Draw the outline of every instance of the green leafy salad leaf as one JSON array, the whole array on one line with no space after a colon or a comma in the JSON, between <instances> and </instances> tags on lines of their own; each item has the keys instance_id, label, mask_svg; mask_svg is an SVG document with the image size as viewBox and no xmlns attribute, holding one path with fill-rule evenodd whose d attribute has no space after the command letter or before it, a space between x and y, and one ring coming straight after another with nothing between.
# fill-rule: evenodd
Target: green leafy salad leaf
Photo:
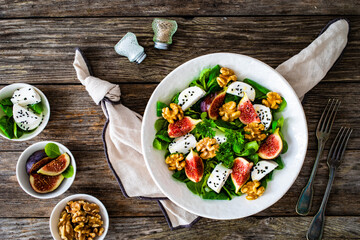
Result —
<instances>
[{"instance_id":1,"label":"green leafy salad leaf","mask_svg":"<svg viewBox=\"0 0 360 240\"><path fill-rule=\"evenodd\" d=\"M45 145L45 152L47 156L51 158L55 158L61 155L60 149L59 148L57 144L53 143L49 143Z\"/></svg>"},{"instance_id":2,"label":"green leafy salad leaf","mask_svg":"<svg viewBox=\"0 0 360 240\"><path fill-rule=\"evenodd\" d=\"M213 138L215 135L215 131L216 125L214 121L215 120L209 119L203 119L203 121L197 124L194 130L193 130L195 134L202 138L209 137L209 138Z\"/></svg>"},{"instance_id":3,"label":"green leafy salad leaf","mask_svg":"<svg viewBox=\"0 0 360 240\"><path fill-rule=\"evenodd\" d=\"M4 135L10 139L14 138L14 121L12 117L4 116L0 118L0 129L4 134Z\"/></svg>"},{"instance_id":4,"label":"green leafy salad leaf","mask_svg":"<svg viewBox=\"0 0 360 240\"><path fill-rule=\"evenodd\" d=\"M9 98L11 97L0 100L0 106L3 111L6 115L6 116L11 117L13 116L13 103L11 102L11 98Z\"/></svg>"},{"instance_id":5,"label":"green leafy salad leaf","mask_svg":"<svg viewBox=\"0 0 360 240\"><path fill-rule=\"evenodd\" d=\"M207 68L202 70L200 74L199 78L192 81L189 86L195 86L199 87L203 89L208 93L210 93L215 92L221 90L221 88L218 84L216 80L216 78L220 75L220 71L221 67L218 65L217 65L212 68Z\"/></svg>"},{"instance_id":6,"label":"green leafy salad leaf","mask_svg":"<svg viewBox=\"0 0 360 240\"><path fill-rule=\"evenodd\" d=\"M162 115L162 109L166 107L168 107L168 105L162 102L158 101L157 102L156 108L157 116L157 117L161 117Z\"/></svg>"},{"instance_id":7,"label":"green leafy salad leaf","mask_svg":"<svg viewBox=\"0 0 360 240\"><path fill-rule=\"evenodd\" d=\"M28 105L28 107L34 111L35 113L39 114L43 112L43 106L41 101L40 103Z\"/></svg>"},{"instance_id":8,"label":"green leafy salad leaf","mask_svg":"<svg viewBox=\"0 0 360 240\"><path fill-rule=\"evenodd\" d=\"M71 178L74 174L74 169L72 165L70 164L68 167L62 174L64 177L65 178Z\"/></svg>"}]
</instances>

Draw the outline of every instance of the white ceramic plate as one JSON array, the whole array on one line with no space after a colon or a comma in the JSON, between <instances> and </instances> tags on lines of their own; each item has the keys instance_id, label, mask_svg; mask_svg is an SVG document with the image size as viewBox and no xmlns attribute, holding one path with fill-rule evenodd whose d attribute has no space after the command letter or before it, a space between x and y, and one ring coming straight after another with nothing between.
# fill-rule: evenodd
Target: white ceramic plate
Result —
<instances>
[{"instance_id":1,"label":"white ceramic plate","mask_svg":"<svg viewBox=\"0 0 360 240\"><path fill-rule=\"evenodd\" d=\"M308 138L306 119L302 106L294 91L285 79L271 67L260 61L244 55L228 53L216 53L198 57L183 64L171 72L158 86L153 93L147 105L144 115L142 127L142 146L146 164L156 184L167 197L179 206L190 212L204 217L216 219L237 219L255 214L269 207L279 200L288 190L292 185L300 172L306 153ZM286 120L283 128L284 132L284 136L288 143L289 149L287 153L282 155L285 166L281 171L274 171L273 180L269 183L264 195L254 201L245 200L245 196L235 197L231 201L223 200L204 200L199 197L188 190L185 184L177 181L172 178L172 172L168 170L164 160L164 151L160 151L153 148L152 144L155 134L154 124L156 120L156 102L159 101L169 103L172 97L179 91L185 89L192 80L198 77L202 69L217 65L217 64L233 69L239 79L249 78L270 89L281 94L287 100L287 106L285 110L282 114Z\"/></svg>"},{"instance_id":2,"label":"white ceramic plate","mask_svg":"<svg viewBox=\"0 0 360 240\"><path fill-rule=\"evenodd\" d=\"M31 85L23 83L14 83L16 84L12 84L5 87L0 90L0 99L5 99L3 98L11 97L16 89L32 86L41 97L41 99L43 107L43 113L42 113L44 117L43 120L39 126L33 131L32 132L23 134L20 138L16 138L10 139L5 136L2 131L0 131L0 135L5 138L12 141L25 141L33 138L43 131L47 124L49 120L50 116L50 106L48 100L43 92L41 91L37 88ZM4 116L5 114L1 108L0 109L0 117Z\"/></svg>"},{"instance_id":3,"label":"white ceramic plate","mask_svg":"<svg viewBox=\"0 0 360 240\"><path fill-rule=\"evenodd\" d=\"M17 163L16 168L16 173L17 179L22 189L28 194L36 198L45 199L54 198L62 194L68 190L72 184L75 178L76 174L76 164L75 159L70 150L63 145L57 142L48 141L39 142L34 144L30 146L26 149L24 151L20 156ZM29 178L30 178L29 174L26 171L26 163L28 158L35 152L39 150L43 150L45 148L46 144L51 142L58 145L61 153L68 153L71 159L71 164L74 169L74 173L72 177L68 178L64 178L64 179L57 189L51 192L47 193L38 193L34 191L30 184Z\"/></svg>"},{"instance_id":4,"label":"white ceramic plate","mask_svg":"<svg viewBox=\"0 0 360 240\"><path fill-rule=\"evenodd\" d=\"M104 229L103 235L95 237L94 240L104 240L107 233L109 225L109 218L108 213L105 207L101 201L94 197L90 195L86 194L76 194L67 197L60 201L54 208L51 214L49 224L51 233L54 240L62 240L59 234L58 225L60 217L61 212L62 212L69 201L80 200L84 200L91 203L96 203L100 208L100 214L103 221L103 225L102 226Z\"/></svg>"}]
</instances>

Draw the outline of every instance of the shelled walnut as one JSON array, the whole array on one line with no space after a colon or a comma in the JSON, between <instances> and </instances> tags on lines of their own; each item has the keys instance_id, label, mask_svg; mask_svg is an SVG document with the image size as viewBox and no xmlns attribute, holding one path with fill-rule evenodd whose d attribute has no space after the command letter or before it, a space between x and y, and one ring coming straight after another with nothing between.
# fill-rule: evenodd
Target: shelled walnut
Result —
<instances>
[{"instance_id":1,"label":"shelled walnut","mask_svg":"<svg viewBox=\"0 0 360 240\"><path fill-rule=\"evenodd\" d=\"M224 87L225 86L231 81L236 81L237 79L236 74L235 76L234 71L228 68L224 68L224 67L220 69L220 73L222 73L217 77L217 81L220 87Z\"/></svg>"},{"instance_id":2,"label":"shelled walnut","mask_svg":"<svg viewBox=\"0 0 360 240\"><path fill-rule=\"evenodd\" d=\"M245 134L245 138L251 141L261 141L265 139L266 138L266 134L263 133L263 132L265 128L263 124L254 122L249 124L244 127Z\"/></svg>"},{"instance_id":3,"label":"shelled walnut","mask_svg":"<svg viewBox=\"0 0 360 240\"><path fill-rule=\"evenodd\" d=\"M260 188L260 182L256 180L252 181L254 182L250 181L247 183L241 188L241 192L247 194L246 199L249 200L254 200L261 196L264 193L265 189L262 185Z\"/></svg>"},{"instance_id":4,"label":"shelled walnut","mask_svg":"<svg viewBox=\"0 0 360 240\"><path fill-rule=\"evenodd\" d=\"M216 139L207 137L202 139L196 144L196 148L198 152L202 152L200 154L201 159L208 159L212 158L216 156L216 152L219 148L219 144L217 144Z\"/></svg>"},{"instance_id":5,"label":"shelled walnut","mask_svg":"<svg viewBox=\"0 0 360 240\"><path fill-rule=\"evenodd\" d=\"M64 211L61 213L61 217L58 224L59 232L61 238L65 240L74 240L72 239L81 240L93 240L97 236L102 235L105 229L102 227L103 223L100 213L100 209L98 205L94 203L90 203L83 200L78 200L76 201L69 201L66 206Z\"/></svg>"},{"instance_id":6,"label":"shelled walnut","mask_svg":"<svg viewBox=\"0 0 360 240\"><path fill-rule=\"evenodd\" d=\"M272 109L277 109L282 102L282 98L281 97L278 93L274 92L269 92L266 94L267 98L262 100L262 103L266 106Z\"/></svg>"},{"instance_id":7,"label":"shelled walnut","mask_svg":"<svg viewBox=\"0 0 360 240\"><path fill-rule=\"evenodd\" d=\"M240 111L237 110L237 107L235 102L234 101L230 101L221 106L219 110L219 115L222 116L222 120L231 122L240 117Z\"/></svg>"},{"instance_id":8,"label":"shelled walnut","mask_svg":"<svg viewBox=\"0 0 360 240\"><path fill-rule=\"evenodd\" d=\"M185 166L185 163L183 154L179 153L169 155L165 160L165 163L169 165L168 169L172 171L174 170L178 170L178 171L182 170Z\"/></svg>"},{"instance_id":9,"label":"shelled walnut","mask_svg":"<svg viewBox=\"0 0 360 240\"><path fill-rule=\"evenodd\" d=\"M179 120L183 119L184 115L182 108L178 105L174 103L170 103L170 108L168 107L162 109L162 115L169 123L173 123L177 120Z\"/></svg>"}]
</instances>

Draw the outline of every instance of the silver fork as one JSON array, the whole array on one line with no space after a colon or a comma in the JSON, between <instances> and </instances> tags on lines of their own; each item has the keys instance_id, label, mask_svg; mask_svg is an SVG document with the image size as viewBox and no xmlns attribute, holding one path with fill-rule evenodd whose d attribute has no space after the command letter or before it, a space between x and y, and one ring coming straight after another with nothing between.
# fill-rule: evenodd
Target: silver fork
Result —
<instances>
[{"instance_id":1,"label":"silver fork","mask_svg":"<svg viewBox=\"0 0 360 240\"><path fill-rule=\"evenodd\" d=\"M333 99L329 99L327 104L322 114L316 129L316 136L318 140L318 150L315 162L310 176L306 186L303 189L299 197L296 207L296 212L300 215L306 215L310 212L312 202L313 194L313 183L321 156L326 142L328 140L337 111L341 103L340 101Z\"/></svg>"},{"instance_id":2,"label":"silver fork","mask_svg":"<svg viewBox=\"0 0 360 240\"><path fill-rule=\"evenodd\" d=\"M353 130L350 128L344 128L342 127L339 131L329 151L327 160L327 164L329 168L329 178L325 193L320 207L318 213L314 217L307 232L306 236L308 240L313 240L317 239L317 240L322 238L323 231L325 219L325 210L328 199L331 189L335 174L336 169L340 166L348 141Z\"/></svg>"}]
</instances>

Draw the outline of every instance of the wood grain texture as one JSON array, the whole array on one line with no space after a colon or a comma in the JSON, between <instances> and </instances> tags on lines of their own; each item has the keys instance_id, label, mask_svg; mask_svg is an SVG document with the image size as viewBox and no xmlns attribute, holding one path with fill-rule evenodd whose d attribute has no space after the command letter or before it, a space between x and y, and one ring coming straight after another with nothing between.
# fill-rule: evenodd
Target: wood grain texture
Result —
<instances>
[{"instance_id":1,"label":"wood grain texture","mask_svg":"<svg viewBox=\"0 0 360 240\"><path fill-rule=\"evenodd\" d=\"M311 221L312 217L250 217L240 220L220 221L201 219L195 226L190 229L182 229L174 231L169 230L163 217L153 217L151 218L110 218L111 223L106 238L107 240L146 239L189 239L193 240L208 239L217 239L228 240L232 239L283 240L287 239L297 240L304 239L307 228ZM48 218L2 218L0 221L0 230L4 239L32 240L49 239L50 231L48 224ZM358 239L359 235L358 229L360 228L360 217L355 216L353 217L327 217L324 232L324 239Z\"/></svg>"},{"instance_id":2,"label":"wood grain texture","mask_svg":"<svg viewBox=\"0 0 360 240\"><path fill-rule=\"evenodd\" d=\"M20 154L19 152L0 152L0 165L1 169L0 184L0 217L40 217L49 216L56 203L65 197L73 194L82 193L93 195L101 200L107 208L110 216L114 217L133 216L163 216L156 202L150 201L124 198L116 181L108 166L102 151L72 151L77 163L77 173L76 178L72 186L65 194L53 199L42 200L34 198L26 194L20 187L17 181L15 173L16 161ZM342 166L338 170L331 193L326 213L333 216L345 216L347 215L356 216L360 215L360 200L359 196L360 188L359 184L360 180L358 158L360 154L360 150L354 150L346 152ZM308 151L301 173L294 184L282 199L269 208L255 216L296 216L295 207L300 191L304 187L309 176L316 154L315 150ZM325 157L323 157L318 169L314 186L315 191L313 206L311 214L315 214L319 206L326 187L328 176L328 168L326 165ZM284 164L291 164L291 160ZM324 156L328 153L325 150Z\"/></svg>"},{"instance_id":3,"label":"wood grain texture","mask_svg":"<svg viewBox=\"0 0 360 240\"><path fill-rule=\"evenodd\" d=\"M39 141L52 140L60 142L68 146L75 150L91 150L91 151L103 149L101 137L103 126L105 122L105 117L100 107L94 103L82 85L34 85L42 90L49 100L51 107L51 114L49 123L43 132L33 139L25 142L14 142L1 138L0 141L0 151L21 151L35 142ZM333 137L340 126L349 126L355 129L348 146L349 149L359 149L360 143L360 127L357 123L360 109L360 107L354 99L360 99L360 94L358 90L358 83L336 83L322 82L307 94L303 104L305 113L307 117L309 136L309 149L317 149L315 134L317 123L326 104L329 98L334 98L341 99L343 103L337 116L334 126ZM142 114L156 84L121 84L122 98L123 104L135 111ZM327 146L330 147L331 138Z\"/></svg>"},{"instance_id":4,"label":"wood grain texture","mask_svg":"<svg viewBox=\"0 0 360 240\"><path fill-rule=\"evenodd\" d=\"M202 55L217 52L228 52L239 53L251 56L263 61L274 68L303 49L315 39L326 23L335 17L325 16L321 17L295 16L285 18L273 17L198 17L190 19L174 18L179 23L179 29L174 37L174 41L170 51L165 51L154 49L152 39L151 18L85 18L27 19L1 20L0 29L0 44L1 48L0 69L0 84L8 84L16 82L26 82L32 84L41 84L78 83L72 65L75 47L81 47L91 64L96 76L113 82L130 83L159 82L176 67L189 60ZM360 49L360 17L352 15L349 19L351 23L351 29L348 46L342 59L325 78L324 81L360 82L360 70L359 65ZM127 58L117 55L113 47L127 31L132 31L137 35L139 43L144 46L147 57L140 65L129 62Z\"/></svg>"},{"instance_id":5,"label":"wood grain texture","mask_svg":"<svg viewBox=\"0 0 360 240\"><path fill-rule=\"evenodd\" d=\"M248 0L234 1L225 1L227 0L215 1L208 0L200 1L180 1L162 0L140 1L132 0L128 1L124 0L118 0L104 1L98 0L82 1L78 0L74 1L69 0L33 1L26 1L0 0L0 18L28 17L49 17L90 16L194 16L206 16L213 15L218 16L261 15L301 15L305 14L312 15L354 15L360 13L360 6L359 2L355 0L343 1L326 1L318 0L294 1L280 0L272 1L268 0L262 1L252 1Z\"/></svg>"}]
</instances>

